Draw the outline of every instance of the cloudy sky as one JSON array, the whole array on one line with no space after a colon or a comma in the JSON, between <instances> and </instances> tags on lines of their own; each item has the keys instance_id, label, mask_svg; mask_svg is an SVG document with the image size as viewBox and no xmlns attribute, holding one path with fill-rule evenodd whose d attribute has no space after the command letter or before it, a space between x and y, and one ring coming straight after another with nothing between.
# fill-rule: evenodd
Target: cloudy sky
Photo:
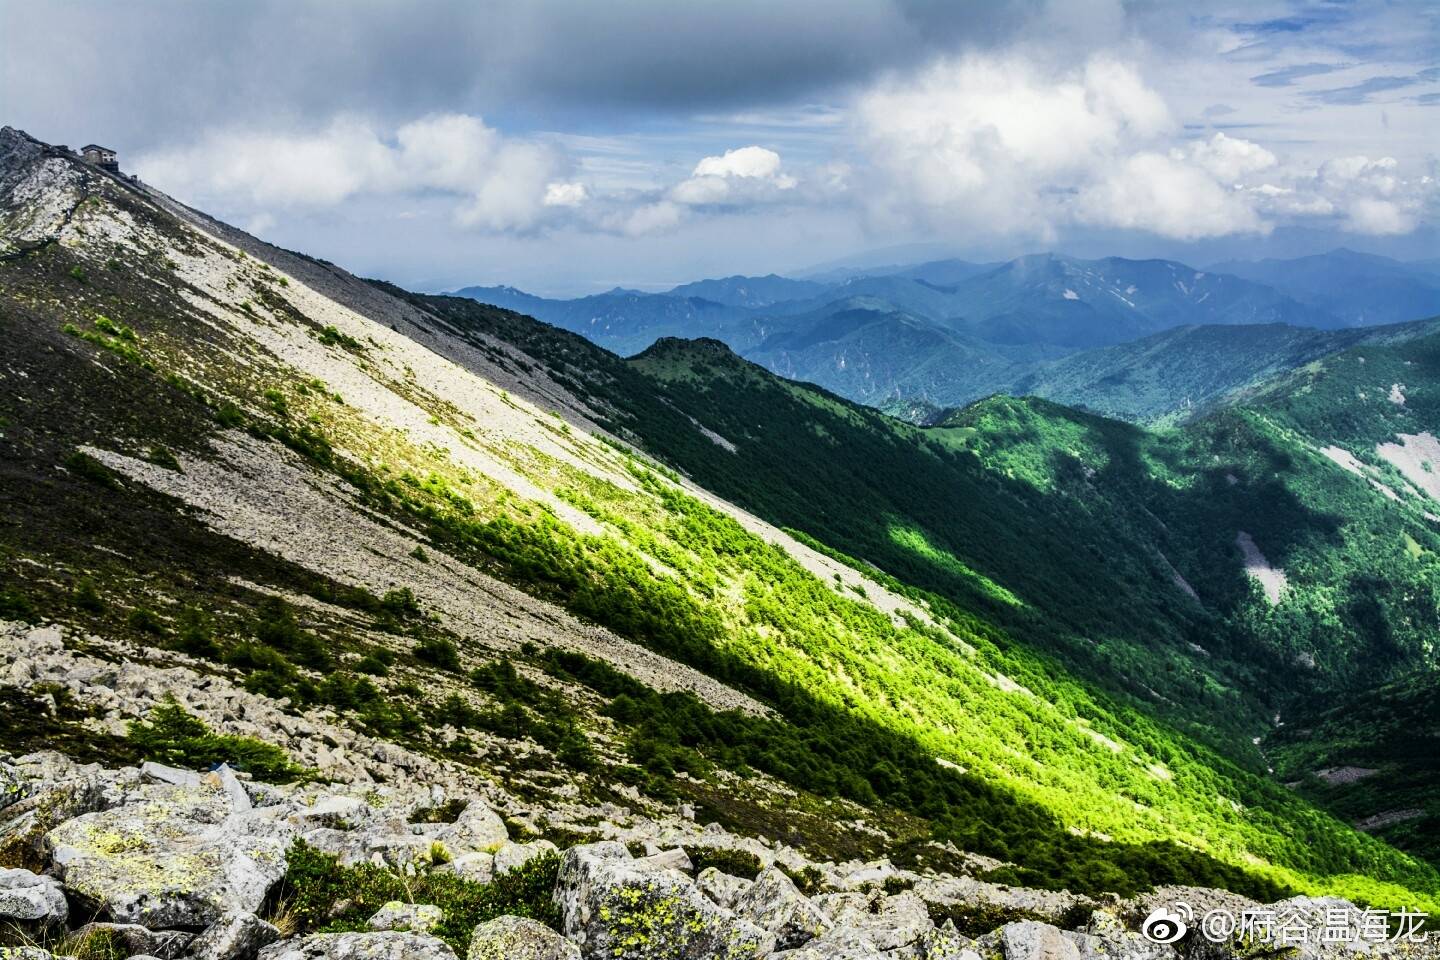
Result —
<instances>
[{"instance_id":1,"label":"cloudy sky","mask_svg":"<svg viewBox=\"0 0 1440 960\"><path fill-rule=\"evenodd\" d=\"M1440 257L1440 2L1280 0L1192 3L1091 0L962 3L943 0L606 0L489 0L485 2L0 0L0 119L51 142L116 146L126 171L269 240L423 290L503 282L555 296L622 286L655 289L703 276L796 270L861 253L907 260L949 253L985 260L1050 248L1086 255L1173 256L1201 265L1228 256L1290 255L1343 245L1406 257Z\"/></svg>"}]
</instances>

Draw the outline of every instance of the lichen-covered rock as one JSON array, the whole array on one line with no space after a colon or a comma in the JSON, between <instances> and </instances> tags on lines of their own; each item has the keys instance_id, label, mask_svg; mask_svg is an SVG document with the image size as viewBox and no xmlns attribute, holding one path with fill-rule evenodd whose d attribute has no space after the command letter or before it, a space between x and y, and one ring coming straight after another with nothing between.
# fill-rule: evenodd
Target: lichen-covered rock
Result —
<instances>
[{"instance_id":1,"label":"lichen-covered rock","mask_svg":"<svg viewBox=\"0 0 1440 960\"><path fill-rule=\"evenodd\" d=\"M369 817L370 810L364 802L354 797L339 795L326 795L316 798L312 803L298 806L289 819L302 831L321 828L340 830L348 830Z\"/></svg>"},{"instance_id":2,"label":"lichen-covered rock","mask_svg":"<svg viewBox=\"0 0 1440 960\"><path fill-rule=\"evenodd\" d=\"M52 954L44 949L32 947L12 947L0 946L0 960L53 960Z\"/></svg>"},{"instance_id":3,"label":"lichen-covered rock","mask_svg":"<svg viewBox=\"0 0 1440 960\"><path fill-rule=\"evenodd\" d=\"M982 957L1002 956L1006 960L1174 960L1178 955L1173 947L1151 943L1137 934L1109 930L1104 936L1078 931L1066 931L1038 921L1016 921L1008 924L978 939L974 947Z\"/></svg>"},{"instance_id":4,"label":"lichen-covered rock","mask_svg":"<svg viewBox=\"0 0 1440 960\"><path fill-rule=\"evenodd\" d=\"M457 960L453 951L441 940L425 934L393 932L316 934L270 945L261 951L259 960Z\"/></svg>"},{"instance_id":5,"label":"lichen-covered rock","mask_svg":"<svg viewBox=\"0 0 1440 960\"><path fill-rule=\"evenodd\" d=\"M915 946L920 956L927 960L980 960L979 954L974 950L974 941L960 934L952 922L947 921L944 926L927 931L920 939Z\"/></svg>"},{"instance_id":6,"label":"lichen-covered rock","mask_svg":"<svg viewBox=\"0 0 1440 960\"><path fill-rule=\"evenodd\" d=\"M139 769L140 776L143 782L179 786L198 787L200 783L200 774L193 771L189 771L152 761L145 761Z\"/></svg>"},{"instance_id":7,"label":"lichen-covered rock","mask_svg":"<svg viewBox=\"0 0 1440 960\"><path fill-rule=\"evenodd\" d=\"M68 917L68 904L61 886L54 878L33 873L29 870L0 868L0 922L7 924L30 924L45 926L64 924Z\"/></svg>"},{"instance_id":8,"label":"lichen-covered rock","mask_svg":"<svg viewBox=\"0 0 1440 960\"><path fill-rule=\"evenodd\" d=\"M1081 960L1080 946L1062 930L1038 921L1018 921L1008 924L977 941L982 956L989 956L996 948L1006 960Z\"/></svg>"},{"instance_id":9,"label":"lichen-covered rock","mask_svg":"<svg viewBox=\"0 0 1440 960\"><path fill-rule=\"evenodd\" d=\"M24 797L27 791L27 781L16 768L6 763L0 763L0 816L5 809Z\"/></svg>"},{"instance_id":10,"label":"lichen-covered rock","mask_svg":"<svg viewBox=\"0 0 1440 960\"><path fill-rule=\"evenodd\" d=\"M623 846L609 843L572 847L562 858L554 898L561 915L562 932L578 944L585 958L692 960L715 958L734 960L763 956L774 949L774 937L705 898L687 876L673 870L648 868L630 859Z\"/></svg>"},{"instance_id":11,"label":"lichen-covered rock","mask_svg":"<svg viewBox=\"0 0 1440 960\"><path fill-rule=\"evenodd\" d=\"M457 857L471 853L484 852L493 853L509 841L509 832L502 818L482 802L476 801L468 805L453 824L442 824L433 834L434 839L442 844L450 856Z\"/></svg>"},{"instance_id":12,"label":"lichen-covered rock","mask_svg":"<svg viewBox=\"0 0 1440 960\"><path fill-rule=\"evenodd\" d=\"M52 829L70 819L105 807L105 785L97 779L83 777L59 781L31 780L25 796L0 811L0 859L11 864L32 866L39 870L44 864L44 837Z\"/></svg>"},{"instance_id":13,"label":"lichen-covered rock","mask_svg":"<svg viewBox=\"0 0 1440 960\"><path fill-rule=\"evenodd\" d=\"M533 920L512 916L503 916L477 926L474 931L466 960L580 960L581 954L579 947L544 925Z\"/></svg>"},{"instance_id":14,"label":"lichen-covered rock","mask_svg":"<svg viewBox=\"0 0 1440 960\"><path fill-rule=\"evenodd\" d=\"M410 904L397 901L392 901L383 905L367 922L369 929L377 931L405 931L423 933L428 933L444 920L444 912L440 907L428 904Z\"/></svg>"},{"instance_id":15,"label":"lichen-covered rock","mask_svg":"<svg viewBox=\"0 0 1440 960\"><path fill-rule=\"evenodd\" d=\"M544 839L526 843L509 843L502 846L494 852L493 865L494 876L500 876L523 866L531 860L545 855L558 853L558 849L554 843Z\"/></svg>"},{"instance_id":16,"label":"lichen-covered rock","mask_svg":"<svg viewBox=\"0 0 1440 960\"><path fill-rule=\"evenodd\" d=\"M186 956L195 960L254 960L261 949L279 940L280 934L276 927L251 913L229 914L210 926L190 944Z\"/></svg>"},{"instance_id":17,"label":"lichen-covered rock","mask_svg":"<svg viewBox=\"0 0 1440 960\"><path fill-rule=\"evenodd\" d=\"M231 809L229 799L222 793L204 788L150 787L142 801L68 820L47 834L45 840L54 868L68 892L114 919L156 928L206 927L228 914L257 911L271 887L283 876L289 841L272 836L256 836L243 832L242 826L227 821Z\"/></svg>"},{"instance_id":18,"label":"lichen-covered rock","mask_svg":"<svg viewBox=\"0 0 1440 960\"><path fill-rule=\"evenodd\" d=\"M823 934L833 926L832 921L799 892L792 880L782 871L773 866L761 871L749 888L735 900L733 910L736 915L775 935L778 946L782 948L797 946Z\"/></svg>"},{"instance_id":19,"label":"lichen-covered rock","mask_svg":"<svg viewBox=\"0 0 1440 960\"><path fill-rule=\"evenodd\" d=\"M818 960L822 958L865 958L889 955L893 952L904 951L903 956L922 956L921 946L933 938L935 929L922 900L909 891L892 896L850 892L815 898L814 903L834 922L834 928L792 953L797 960Z\"/></svg>"},{"instance_id":20,"label":"lichen-covered rock","mask_svg":"<svg viewBox=\"0 0 1440 960\"><path fill-rule=\"evenodd\" d=\"M395 832L383 826L373 828L342 830L323 828L308 831L302 836L305 842L320 851L337 857L342 865L349 866L368 863L400 869L431 866L439 855L448 855L448 848L429 837L408 832Z\"/></svg>"},{"instance_id":21,"label":"lichen-covered rock","mask_svg":"<svg viewBox=\"0 0 1440 960\"><path fill-rule=\"evenodd\" d=\"M714 867L706 867L696 878L697 888L717 904L728 909L733 907L737 898L750 888L752 881L726 874Z\"/></svg>"},{"instance_id":22,"label":"lichen-covered rock","mask_svg":"<svg viewBox=\"0 0 1440 960\"><path fill-rule=\"evenodd\" d=\"M685 850L679 846L671 849L660 850L636 860L636 865L644 869L667 869L676 870L688 873L693 871L693 864Z\"/></svg>"},{"instance_id":23,"label":"lichen-covered rock","mask_svg":"<svg viewBox=\"0 0 1440 960\"><path fill-rule=\"evenodd\" d=\"M1035 920L1060 927L1070 927L1082 922L1097 905L1093 899L1061 891L1034 890L987 882L968 877L924 878L913 887L913 892L923 900L934 915L950 917L968 928L991 929L1019 920Z\"/></svg>"}]
</instances>

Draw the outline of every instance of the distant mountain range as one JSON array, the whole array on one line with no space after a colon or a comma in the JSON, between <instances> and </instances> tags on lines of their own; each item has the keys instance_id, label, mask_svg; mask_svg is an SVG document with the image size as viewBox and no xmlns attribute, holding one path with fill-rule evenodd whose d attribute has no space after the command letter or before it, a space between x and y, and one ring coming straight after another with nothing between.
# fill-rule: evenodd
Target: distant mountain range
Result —
<instances>
[{"instance_id":1,"label":"distant mountain range","mask_svg":"<svg viewBox=\"0 0 1440 960\"><path fill-rule=\"evenodd\" d=\"M961 405L994 392L1033 393L1143 423L1186 417L1255 380L1358 342L1354 336L1324 336L1319 332L1378 326L1440 315L1440 267L1341 250L1289 261L1232 262L1201 271L1171 260L1086 259L1044 253L991 265L951 259L878 268L830 271L823 280L739 276L688 283L661 294L622 289L571 300L542 299L509 287L465 287L458 295L537 317L622 354L636 354L661 337L711 337L782 376L819 384L850 399L911 415ZM1221 327L1256 328L1225 334Z\"/></svg>"},{"instance_id":2,"label":"distant mountain range","mask_svg":"<svg viewBox=\"0 0 1440 960\"><path fill-rule=\"evenodd\" d=\"M1210 269L1266 284L1302 302L1327 311L1349 325L1374 325L1440 315L1440 270L1435 261L1408 264L1379 256L1342 249L1325 254L1289 260L1233 261L1217 264Z\"/></svg>"}]
</instances>

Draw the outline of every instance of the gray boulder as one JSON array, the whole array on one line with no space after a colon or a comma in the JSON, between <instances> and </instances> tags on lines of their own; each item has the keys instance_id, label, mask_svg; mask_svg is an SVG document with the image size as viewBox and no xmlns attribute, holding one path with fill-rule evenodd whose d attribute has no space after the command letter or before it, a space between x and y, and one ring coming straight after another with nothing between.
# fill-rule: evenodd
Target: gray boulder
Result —
<instances>
[{"instance_id":1,"label":"gray boulder","mask_svg":"<svg viewBox=\"0 0 1440 960\"><path fill-rule=\"evenodd\" d=\"M1036 920L1059 927L1070 927L1079 922L1098 905L1093 899L1061 891L1047 891L1021 888L987 882L968 877L924 878L913 887L913 892L923 900L935 916L951 916L962 922L969 920L986 921L984 928L1018 920Z\"/></svg>"},{"instance_id":2,"label":"gray boulder","mask_svg":"<svg viewBox=\"0 0 1440 960\"><path fill-rule=\"evenodd\" d=\"M468 805L453 824L442 824L433 834L434 839L441 843L450 856L457 858L466 854L482 852L493 853L509 841L509 831L501 817L482 802L476 801Z\"/></svg>"},{"instance_id":3,"label":"gray boulder","mask_svg":"<svg viewBox=\"0 0 1440 960\"><path fill-rule=\"evenodd\" d=\"M749 888L735 899L733 910L736 915L775 935L778 946L782 948L797 946L823 934L833 927L833 922L813 904L799 892L792 880L782 871L774 866L761 871Z\"/></svg>"},{"instance_id":4,"label":"gray boulder","mask_svg":"<svg viewBox=\"0 0 1440 960\"><path fill-rule=\"evenodd\" d=\"M0 922L44 926L64 924L68 918L68 904L60 883L51 877L35 874L28 870L0 868Z\"/></svg>"},{"instance_id":5,"label":"gray boulder","mask_svg":"<svg viewBox=\"0 0 1440 960\"><path fill-rule=\"evenodd\" d=\"M272 836L254 836L227 822L231 804L225 794L203 788L148 788L145 801L71 819L49 832L44 839L54 867L68 892L114 919L155 928L206 927L229 914L258 911L271 887L284 875L289 841Z\"/></svg>"},{"instance_id":6,"label":"gray boulder","mask_svg":"<svg viewBox=\"0 0 1440 960\"><path fill-rule=\"evenodd\" d=\"M392 932L315 934L270 945L260 952L259 960L458 960L450 947L435 937L423 934Z\"/></svg>"},{"instance_id":7,"label":"gray boulder","mask_svg":"<svg viewBox=\"0 0 1440 960\"><path fill-rule=\"evenodd\" d=\"M558 853L558 848L551 842L544 839L526 843L507 843L494 851L493 871L496 877L522 867L531 860L545 855Z\"/></svg>"},{"instance_id":8,"label":"gray boulder","mask_svg":"<svg viewBox=\"0 0 1440 960\"><path fill-rule=\"evenodd\" d=\"M25 796L0 811L0 861L42 868L45 859L44 838L49 831L66 821L90 812L101 810L106 806L105 786L100 780L92 778L78 778L61 781L31 783Z\"/></svg>"},{"instance_id":9,"label":"gray boulder","mask_svg":"<svg viewBox=\"0 0 1440 960\"><path fill-rule=\"evenodd\" d=\"M0 763L0 816L5 809L24 797L28 791L28 778L24 777L13 765L6 763Z\"/></svg>"},{"instance_id":10,"label":"gray boulder","mask_svg":"<svg viewBox=\"0 0 1440 960\"><path fill-rule=\"evenodd\" d=\"M140 768L140 777L143 782L165 784L175 786L196 787L200 785L201 775L195 772L172 767L152 761L145 761Z\"/></svg>"},{"instance_id":11,"label":"gray boulder","mask_svg":"<svg viewBox=\"0 0 1440 960\"><path fill-rule=\"evenodd\" d=\"M752 885L752 881L726 874L714 867L706 867L696 878L697 888L717 904L728 909L733 908L737 899Z\"/></svg>"},{"instance_id":12,"label":"gray boulder","mask_svg":"<svg viewBox=\"0 0 1440 960\"><path fill-rule=\"evenodd\" d=\"M935 928L922 901L910 891L890 896L853 892L814 898L815 902L834 923L834 927L795 953L796 958L858 958L888 955L896 951L904 951L904 956L920 956L921 945L934 938Z\"/></svg>"},{"instance_id":13,"label":"gray boulder","mask_svg":"<svg viewBox=\"0 0 1440 960\"><path fill-rule=\"evenodd\" d=\"M1008 960L1174 960L1178 956L1174 948L1149 942L1136 934L1108 931L1104 937L1082 932L1065 931L1039 921L1016 921L1008 924L976 941L975 947L982 956L989 957L998 954Z\"/></svg>"},{"instance_id":14,"label":"gray boulder","mask_svg":"<svg viewBox=\"0 0 1440 960\"><path fill-rule=\"evenodd\" d=\"M350 829L370 816L371 812L368 806L357 798L340 795L325 795L315 799L312 804L299 806L290 816L291 822L302 831L321 828L332 829Z\"/></svg>"},{"instance_id":15,"label":"gray boulder","mask_svg":"<svg viewBox=\"0 0 1440 960\"><path fill-rule=\"evenodd\" d=\"M573 847L563 855L553 898L561 915L561 931L579 945L585 958L607 958L683 960L756 958L773 951L775 937L708 900L685 875L670 869L648 869L629 858L624 846L613 842Z\"/></svg>"},{"instance_id":16,"label":"gray boulder","mask_svg":"<svg viewBox=\"0 0 1440 960\"><path fill-rule=\"evenodd\" d=\"M693 864L685 850L679 847L658 851L645 857L636 860L636 865L643 869L671 869L689 873L693 871Z\"/></svg>"},{"instance_id":17,"label":"gray boulder","mask_svg":"<svg viewBox=\"0 0 1440 960\"><path fill-rule=\"evenodd\" d=\"M276 927L251 913L239 913L228 915L212 925L199 935L189 946L186 956L195 960L254 960L261 949L279 940L280 934Z\"/></svg>"},{"instance_id":18,"label":"gray boulder","mask_svg":"<svg viewBox=\"0 0 1440 960\"><path fill-rule=\"evenodd\" d=\"M512 916L503 916L477 926L474 931L466 960L580 960L581 954L579 947L544 925L533 920Z\"/></svg>"},{"instance_id":19,"label":"gray boulder","mask_svg":"<svg viewBox=\"0 0 1440 960\"><path fill-rule=\"evenodd\" d=\"M367 926L373 931L405 931L423 933L429 933L444 920L444 912L440 907L427 904L414 904L392 901L382 906L367 922Z\"/></svg>"},{"instance_id":20,"label":"gray boulder","mask_svg":"<svg viewBox=\"0 0 1440 960\"><path fill-rule=\"evenodd\" d=\"M440 871L453 873L465 879L478 883L490 883L495 876L495 856L488 853L470 853L462 856L440 867Z\"/></svg>"},{"instance_id":21,"label":"gray boulder","mask_svg":"<svg viewBox=\"0 0 1440 960\"><path fill-rule=\"evenodd\" d=\"M336 856L342 865L350 866L367 863L399 869L427 867L433 864L437 854L448 849L429 837L408 832L394 832L382 826L372 828L344 830L328 828L313 829L302 835L305 842L320 851Z\"/></svg>"}]
</instances>

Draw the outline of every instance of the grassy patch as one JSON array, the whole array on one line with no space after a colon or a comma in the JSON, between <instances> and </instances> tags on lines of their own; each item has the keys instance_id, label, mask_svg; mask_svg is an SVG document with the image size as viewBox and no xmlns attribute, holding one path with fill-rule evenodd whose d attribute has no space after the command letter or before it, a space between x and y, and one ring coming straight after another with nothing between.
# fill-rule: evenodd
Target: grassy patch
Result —
<instances>
[{"instance_id":1,"label":"grassy patch","mask_svg":"<svg viewBox=\"0 0 1440 960\"><path fill-rule=\"evenodd\" d=\"M368 864L344 868L335 857L316 851L302 842L289 853L287 875L275 896L275 914L283 914L294 923L296 933L365 931L368 918L390 901L436 905L444 911L444 920L433 932L463 956L476 925L503 915L523 916L556 927L559 918L550 897L558 874L559 858L553 855L541 856L485 885L450 874L423 874L412 878Z\"/></svg>"},{"instance_id":2,"label":"grassy patch","mask_svg":"<svg viewBox=\"0 0 1440 960\"><path fill-rule=\"evenodd\" d=\"M214 733L202 720L185 711L173 697L168 698L152 710L145 721L131 721L127 739L144 758L188 769L206 769L225 763L236 769L250 773L258 780L271 783L287 783L306 777L307 771L292 761L286 752L278 747L252 738Z\"/></svg>"}]
</instances>

